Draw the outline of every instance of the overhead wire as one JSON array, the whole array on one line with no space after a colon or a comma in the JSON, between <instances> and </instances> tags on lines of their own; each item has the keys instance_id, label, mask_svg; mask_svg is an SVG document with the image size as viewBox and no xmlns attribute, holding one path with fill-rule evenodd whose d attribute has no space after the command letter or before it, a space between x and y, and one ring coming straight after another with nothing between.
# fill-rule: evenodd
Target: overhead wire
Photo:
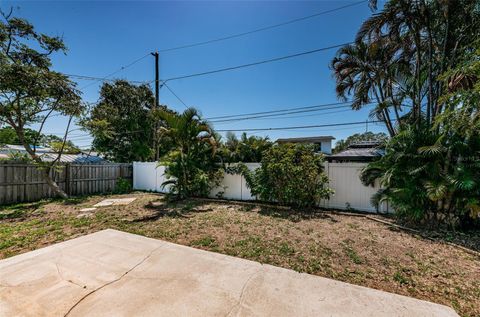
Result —
<instances>
[{"instance_id":1,"label":"overhead wire","mask_svg":"<svg viewBox=\"0 0 480 317\"><path fill-rule=\"evenodd\" d=\"M171 93L174 95L177 100L181 102L184 106L184 107L188 109L189 108L185 102L176 94L166 82L162 82L164 83L162 85L166 87L170 92Z\"/></svg>"},{"instance_id":2,"label":"overhead wire","mask_svg":"<svg viewBox=\"0 0 480 317\"><path fill-rule=\"evenodd\" d=\"M365 121L360 121L352 122L338 123L328 124L316 125L294 126L282 127L260 128L255 128L233 129L219 129L215 131L220 132L238 132L259 131L272 131L281 130L304 129L311 128L332 127L341 126L354 125L370 123L375 123L384 122L380 120L375 120L367 121L369 120Z\"/></svg>"},{"instance_id":3,"label":"overhead wire","mask_svg":"<svg viewBox=\"0 0 480 317\"><path fill-rule=\"evenodd\" d=\"M288 115L286 116L266 117L247 119L250 120L262 121L269 120L276 120L302 118L306 118L306 117L310 118L313 117L324 116L332 114L336 114L351 111L351 109L345 109L341 110L338 110L326 112L316 113L307 115L293 116ZM217 123L213 123L216 125L220 125L229 124L232 122L219 122ZM322 111L328 109L319 109L322 110ZM237 120L240 121L242 120Z\"/></svg>"},{"instance_id":4,"label":"overhead wire","mask_svg":"<svg viewBox=\"0 0 480 317\"><path fill-rule=\"evenodd\" d=\"M147 53L147 54L137 59L115 71L107 75L96 81L86 85L80 88L80 90L84 89L94 84L94 83L99 81L103 81L116 74L132 66L145 58L151 54L149 53Z\"/></svg>"},{"instance_id":5,"label":"overhead wire","mask_svg":"<svg viewBox=\"0 0 480 317\"><path fill-rule=\"evenodd\" d=\"M167 52L189 48L228 40L241 37L252 34L276 28L295 23L316 17L330 13L338 11L351 7L364 3L368 2L368 0L364 0L345 5L335 8L327 10L322 11L314 14L293 19L283 22L251 30L217 38L178 46L158 50L161 52Z\"/></svg>"},{"instance_id":6,"label":"overhead wire","mask_svg":"<svg viewBox=\"0 0 480 317\"><path fill-rule=\"evenodd\" d=\"M264 118L277 118L281 116L286 116L286 115L303 113L312 112L316 112L335 109L350 107L350 105L336 105L338 106L324 107L320 107L312 109L299 110L280 113L265 114L263 115L249 116L238 118L234 118L215 120L211 120L210 123L232 122ZM289 118L287 117L281 117L284 118Z\"/></svg>"},{"instance_id":7,"label":"overhead wire","mask_svg":"<svg viewBox=\"0 0 480 317\"><path fill-rule=\"evenodd\" d=\"M345 46L345 45L352 44L352 42L344 43L315 49L278 57L260 61L244 64L228 67L208 71L177 76L169 78L161 81L164 83L169 81L173 81L183 79L214 74L217 73L235 70L248 67L257 66L263 64L280 61L282 60L299 57L324 51Z\"/></svg>"},{"instance_id":8,"label":"overhead wire","mask_svg":"<svg viewBox=\"0 0 480 317\"><path fill-rule=\"evenodd\" d=\"M117 80L115 79L111 79L104 77L96 77L92 76L80 75L75 74L61 73L64 75L68 77L75 78L83 80L103 81L111 82ZM150 81L145 81L129 80L125 80L125 81L136 84L145 84L149 82Z\"/></svg>"}]
</instances>

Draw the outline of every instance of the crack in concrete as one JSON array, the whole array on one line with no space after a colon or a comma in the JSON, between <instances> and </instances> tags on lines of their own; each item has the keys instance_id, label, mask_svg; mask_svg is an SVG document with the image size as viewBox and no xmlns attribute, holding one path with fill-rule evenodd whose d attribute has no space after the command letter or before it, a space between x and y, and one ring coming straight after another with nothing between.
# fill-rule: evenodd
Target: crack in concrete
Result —
<instances>
[{"instance_id":1,"label":"crack in concrete","mask_svg":"<svg viewBox=\"0 0 480 317\"><path fill-rule=\"evenodd\" d=\"M53 263L55 264L57 271L57 273L60 279L67 282L77 286L83 289L86 289L87 287L86 285L82 285L75 282L69 279L65 279L62 274L59 266L57 262Z\"/></svg>"},{"instance_id":2,"label":"crack in concrete","mask_svg":"<svg viewBox=\"0 0 480 317\"><path fill-rule=\"evenodd\" d=\"M94 289L83 296L64 314L64 317L66 317L82 302L88 297L98 291L102 289L119 281L128 274L135 269L145 262L146 260L152 256L154 252L163 247L163 245L160 245L160 246L154 249L146 256L140 261L117 278L100 286L95 289Z\"/></svg>"},{"instance_id":3,"label":"crack in concrete","mask_svg":"<svg viewBox=\"0 0 480 317\"><path fill-rule=\"evenodd\" d=\"M238 302L230 309L226 316L226 317L230 316L235 309L236 308L241 306L242 304L243 299L247 289L248 284L252 281L251 280L263 270L263 267L261 267L249 277L245 283L242 288Z\"/></svg>"},{"instance_id":4,"label":"crack in concrete","mask_svg":"<svg viewBox=\"0 0 480 317\"><path fill-rule=\"evenodd\" d=\"M87 287L86 285L82 285L75 282L71 280L67 279L64 278L62 273L61 272L58 262L60 262L61 261L63 257L63 253L62 250L59 250L59 255L55 262L54 263L56 267L58 276L62 280L77 286L83 289L86 289Z\"/></svg>"},{"instance_id":5,"label":"crack in concrete","mask_svg":"<svg viewBox=\"0 0 480 317\"><path fill-rule=\"evenodd\" d=\"M75 281L65 279L62 274L59 267L58 262L62 257L63 255L61 252L60 255L54 263L56 267L57 274L62 281L65 281L75 285L81 288L85 289L86 287L87 286L83 285L73 282ZM32 283L25 282L14 285L0 283L0 287L8 288L27 287L35 286L44 282L41 279L37 281Z\"/></svg>"}]
</instances>

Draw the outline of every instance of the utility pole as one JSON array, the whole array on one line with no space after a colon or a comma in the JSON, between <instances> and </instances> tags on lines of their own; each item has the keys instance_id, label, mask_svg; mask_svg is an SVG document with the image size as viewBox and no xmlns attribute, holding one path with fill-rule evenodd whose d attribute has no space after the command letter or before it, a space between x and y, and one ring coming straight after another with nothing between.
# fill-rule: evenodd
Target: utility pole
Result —
<instances>
[{"instance_id":1,"label":"utility pole","mask_svg":"<svg viewBox=\"0 0 480 317\"><path fill-rule=\"evenodd\" d=\"M155 102L153 108L152 106L153 111L157 110L160 104L159 99L159 55L158 51L156 51L151 53L155 58ZM157 162L159 158L158 147L158 125L155 119L154 126L153 144L154 150L155 159Z\"/></svg>"},{"instance_id":2,"label":"utility pole","mask_svg":"<svg viewBox=\"0 0 480 317\"><path fill-rule=\"evenodd\" d=\"M155 107L159 107L160 104L159 99L159 54L157 50L156 52L152 53L151 53L155 58Z\"/></svg>"}]
</instances>

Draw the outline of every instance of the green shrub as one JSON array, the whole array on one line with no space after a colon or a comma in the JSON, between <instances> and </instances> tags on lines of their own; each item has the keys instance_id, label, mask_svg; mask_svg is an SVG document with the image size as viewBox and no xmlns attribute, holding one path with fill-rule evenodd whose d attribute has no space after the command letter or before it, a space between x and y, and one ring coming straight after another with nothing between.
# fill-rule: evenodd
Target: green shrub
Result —
<instances>
[{"instance_id":1,"label":"green shrub","mask_svg":"<svg viewBox=\"0 0 480 317\"><path fill-rule=\"evenodd\" d=\"M261 167L252 172L247 169L245 165L241 165L237 168L237 172L241 172L245 176L248 186L251 190L252 194L265 201L276 202L282 205L288 205L298 207L313 207L317 205L321 199L328 199L332 191L326 184L328 183L328 178L323 172L323 167L324 155L315 152L313 146L300 144L296 145L288 144L283 145L277 145L264 152L261 163Z\"/></svg>"},{"instance_id":2,"label":"green shrub","mask_svg":"<svg viewBox=\"0 0 480 317\"><path fill-rule=\"evenodd\" d=\"M165 173L167 180L161 185L165 187L169 186L170 198L181 199L199 196L207 196L211 188L215 186L223 174L223 170L218 167L215 163L215 156L217 145L214 132L210 125L201 118L197 110L193 108L189 108L180 114L163 111L159 113L160 118L165 122L165 126L161 128L163 138L169 140L175 145L166 155L162 157L160 164L166 166Z\"/></svg>"},{"instance_id":3,"label":"green shrub","mask_svg":"<svg viewBox=\"0 0 480 317\"><path fill-rule=\"evenodd\" d=\"M118 194L124 194L129 193L131 192L133 188L132 183L130 180L122 178L119 178L116 182L114 192Z\"/></svg>"}]
</instances>

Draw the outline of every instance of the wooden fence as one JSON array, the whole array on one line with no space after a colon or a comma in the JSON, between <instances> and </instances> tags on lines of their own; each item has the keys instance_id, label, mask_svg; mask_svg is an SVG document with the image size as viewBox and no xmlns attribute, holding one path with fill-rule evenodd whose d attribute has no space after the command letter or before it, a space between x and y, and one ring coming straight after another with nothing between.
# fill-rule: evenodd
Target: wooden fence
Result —
<instances>
[{"instance_id":1,"label":"wooden fence","mask_svg":"<svg viewBox=\"0 0 480 317\"><path fill-rule=\"evenodd\" d=\"M81 164L67 163L65 164L60 164L51 174L59 186L68 194L74 196L112 192L115 188L116 184L119 179L132 179L132 164ZM6 163L0 163L0 205L6 204L35 201L45 198L55 197L45 181L43 177L43 172L36 166L32 164L4 162Z\"/></svg>"}]
</instances>

